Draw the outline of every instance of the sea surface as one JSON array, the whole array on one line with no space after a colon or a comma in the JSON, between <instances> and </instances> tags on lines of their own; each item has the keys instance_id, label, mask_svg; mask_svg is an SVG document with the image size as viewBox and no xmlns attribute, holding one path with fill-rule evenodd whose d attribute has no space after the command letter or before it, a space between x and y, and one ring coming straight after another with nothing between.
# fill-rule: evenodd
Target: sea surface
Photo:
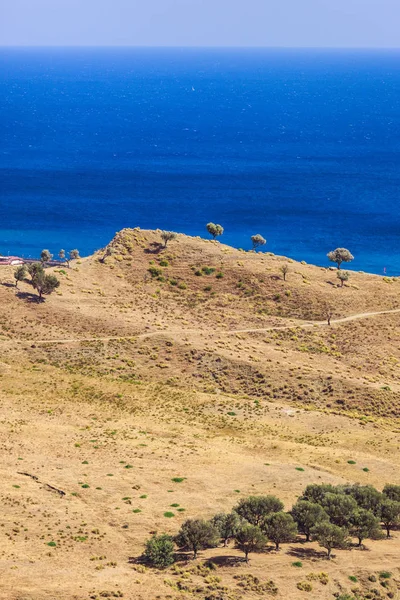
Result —
<instances>
[{"instance_id":1,"label":"sea surface","mask_svg":"<svg viewBox=\"0 0 400 600\"><path fill-rule=\"evenodd\" d=\"M159 228L206 236L205 224L214 220L226 229L221 241L248 250L251 234L260 233L268 240L264 250L323 265L328 264L325 253L338 246L348 247L355 256L351 268L387 275L400 275L400 51L232 49L57 49L1 48L0 53L0 253L36 256L44 247L56 254L60 248L77 248L85 255L107 244L117 230L126 227Z\"/></svg>"}]
</instances>

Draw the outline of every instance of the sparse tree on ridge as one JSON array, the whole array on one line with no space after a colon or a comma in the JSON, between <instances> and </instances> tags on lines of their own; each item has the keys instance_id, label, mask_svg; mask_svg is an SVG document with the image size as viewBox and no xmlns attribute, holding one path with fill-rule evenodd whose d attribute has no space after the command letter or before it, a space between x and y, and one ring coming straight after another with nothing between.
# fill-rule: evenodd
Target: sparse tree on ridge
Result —
<instances>
[{"instance_id":1,"label":"sparse tree on ridge","mask_svg":"<svg viewBox=\"0 0 400 600\"><path fill-rule=\"evenodd\" d=\"M41 261L43 264L49 262L53 257L49 250L45 249L43 250L42 251L40 257Z\"/></svg>"},{"instance_id":2,"label":"sparse tree on ridge","mask_svg":"<svg viewBox=\"0 0 400 600\"><path fill-rule=\"evenodd\" d=\"M350 262L355 258L348 249L344 248L338 248L329 252L327 255L328 259L332 262L337 264L337 268L340 269L343 262Z\"/></svg>"},{"instance_id":3,"label":"sparse tree on ridge","mask_svg":"<svg viewBox=\"0 0 400 600\"><path fill-rule=\"evenodd\" d=\"M285 264L280 267L280 270L283 276L284 281L286 281L287 274L289 271L290 270L288 265L286 264Z\"/></svg>"},{"instance_id":4,"label":"sparse tree on ridge","mask_svg":"<svg viewBox=\"0 0 400 600\"><path fill-rule=\"evenodd\" d=\"M348 547L349 543L348 533L347 530L331 523L327 522L321 522L312 529L312 540L318 541L319 545L327 550L327 555L328 561L331 557L332 549L344 549Z\"/></svg>"},{"instance_id":5,"label":"sparse tree on ridge","mask_svg":"<svg viewBox=\"0 0 400 600\"><path fill-rule=\"evenodd\" d=\"M58 254L58 255L60 259L60 260L65 261L63 260L67 261L66 254L64 249L61 249Z\"/></svg>"},{"instance_id":6,"label":"sparse tree on ridge","mask_svg":"<svg viewBox=\"0 0 400 600\"><path fill-rule=\"evenodd\" d=\"M175 539L176 544L180 548L186 548L193 551L193 558L196 559L199 550L210 547L214 547L218 545L218 531L211 523L202 519L189 519L183 523L179 532Z\"/></svg>"},{"instance_id":7,"label":"sparse tree on ridge","mask_svg":"<svg viewBox=\"0 0 400 600\"><path fill-rule=\"evenodd\" d=\"M337 277L340 281L341 283L341 287L343 287L345 282L349 280L350 274L350 273L346 271L338 270L337 273Z\"/></svg>"},{"instance_id":8,"label":"sparse tree on ridge","mask_svg":"<svg viewBox=\"0 0 400 600\"><path fill-rule=\"evenodd\" d=\"M251 553L260 551L264 549L267 543L267 539L259 527L252 525L245 525L240 527L235 536L236 544L237 548L243 552L244 552L246 562L248 562L248 555Z\"/></svg>"},{"instance_id":9,"label":"sparse tree on ridge","mask_svg":"<svg viewBox=\"0 0 400 600\"><path fill-rule=\"evenodd\" d=\"M80 258L80 254L78 250L76 249L74 249L69 252L69 259L70 261L74 260L78 260Z\"/></svg>"},{"instance_id":10,"label":"sparse tree on ridge","mask_svg":"<svg viewBox=\"0 0 400 600\"><path fill-rule=\"evenodd\" d=\"M297 526L291 514L283 512L277 512L269 515L266 519L265 528L268 539L275 543L275 549L279 551L280 543L293 541L297 534Z\"/></svg>"},{"instance_id":11,"label":"sparse tree on ridge","mask_svg":"<svg viewBox=\"0 0 400 600\"><path fill-rule=\"evenodd\" d=\"M103 255L100 259L99 257L99 262L104 263L109 256L113 256L112 255L114 251L110 246L111 245L107 246Z\"/></svg>"},{"instance_id":12,"label":"sparse tree on ridge","mask_svg":"<svg viewBox=\"0 0 400 600\"><path fill-rule=\"evenodd\" d=\"M305 500L298 500L296 504L293 507L291 512L294 519L298 526L300 532L306 536L306 542L310 541L311 531L312 528L319 523L325 521L329 521L329 517L323 508L318 504Z\"/></svg>"},{"instance_id":13,"label":"sparse tree on ridge","mask_svg":"<svg viewBox=\"0 0 400 600\"><path fill-rule=\"evenodd\" d=\"M25 265L21 265L16 268L16 269L14 273L15 283L16 288L18 288L18 283L24 280L27 274L27 269Z\"/></svg>"},{"instance_id":14,"label":"sparse tree on ridge","mask_svg":"<svg viewBox=\"0 0 400 600\"><path fill-rule=\"evenodd\" d=\"M176 239L177 235L175 232L169 231L162 231L161 234L161 239L163 240L164 244L164 248L166 248L169 241Z\"/></svg>"},{"instance_id":15,"label":"sparse tree on ridge","mask_svg":"<svg viewBox=\"0 0 400 600\"><path fill-rule=\"evenodd\" d=\"M253 244L253 250L254 250L266 244L267 242L265 238L260 234L256 234L256 235L251 236L252 246Z\"/></svg>"},{"instance_id":16,"label":"sparse tree on ridge","mask_svg":"<svg viewBox=\"0 0 400 600\"><path fill-rule=\"evenodd\" d=\"M224 230L224 229L221 225L210 222L206 226L207 230L213 238L214 239L223 234Z\"/></svg>"},{"instance_id":17,"label":"sparse tree on ridge","mask_svg":"<svg viewBox=\"0 0 400 600\"><path fill-rule=\"evenodd\" d=\"M64 249L61 249L58 254L60 260L64 261L67 263L68 269L70 266L70 257L67 257L66 253Z\"/></svg>"}]
</instances>

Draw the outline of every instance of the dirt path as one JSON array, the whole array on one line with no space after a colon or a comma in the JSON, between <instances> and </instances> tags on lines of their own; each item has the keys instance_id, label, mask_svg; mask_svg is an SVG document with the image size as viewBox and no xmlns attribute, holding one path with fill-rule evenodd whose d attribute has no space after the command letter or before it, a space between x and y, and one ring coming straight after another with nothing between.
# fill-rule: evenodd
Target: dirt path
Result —
<instances>
[{"instance_id":1,"label":"dirt path","mask_svg":"<svg viewBox=\"0 0 400 600\"><path fill-rule=\"evenodd\" d=\"M184 329L182 330L159 330L135 335L123 336L116 336L64 339L42 340L17 340L20 342L30 342L33 344L61 344L91 342L105 342L119 340L131 340L144 339L150 337L155 337L161 335L173 335L200 334L204 333L204 330L196 329ZM215 332L220 338L224 335L232 335L244 333L261 333L271 331L277 331L298 328L308 328L328 326L327 321L317 321L313 322L293 323L289 325L274 326L263 328L233 329L234 330L216 330ZM389 310L361 313L331 320L331 325L344 323L357 320L369 318L381 315L400 313L400 308Z\"/></svg>"}]
</instances>

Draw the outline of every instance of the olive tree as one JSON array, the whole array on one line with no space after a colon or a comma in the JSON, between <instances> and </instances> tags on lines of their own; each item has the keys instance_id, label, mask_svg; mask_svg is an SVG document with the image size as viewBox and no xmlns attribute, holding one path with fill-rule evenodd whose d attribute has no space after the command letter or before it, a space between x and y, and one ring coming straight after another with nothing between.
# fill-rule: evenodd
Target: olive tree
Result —
<instances>
[{"instance_id":1,"label":"olive tree","mask_svg":"<svg viewBox=\"0 0 400 600\"><path fill-rule=\"evenodd\" d=\"M331 251L327 254L328 259L332 262L337 264L337 268L340 269L342 263L345 262L347 263L353 261L354 257L348 249L344 248L336 248L335 250Z\"/></svg>"},{"instance_id":2,"label":"olive tree","mask_svg":"<svg viewBox=\"0 0 400 600\"><path fill-rule=\"evenodd\" d=\"M196 559L199 550L210 547L215 547L218 543L218 531L214 525L208 521L201 519L189 519L183 523L179 532L175 539L176 544L180 548L186 548L193 551L193 558Z\"/></svg>"},{"instance_id":3,"label":"olive tree","mask_svg":"<svg viewBox=\"0 0 400 600\"><path fill-rule=\"evenodd\" d=\"M245 525L240 527L235 536L236 543L236 547L244 553L246 562L248 562L248 555L253 552L258 552L264 549L267 543L267 539L259 527L252 525Z\"/></svg>"},{"instance_id":4,"label":"olive tree","mask_svg":"<svg viewBox=\"0 0 400 600\"><path fill-rule=\"evenodd\" d=\"M355 536L358 540L358 545L361 546L364 539L367 538L378 539L382 534L379 519L370 511L362 508L358 508L352 514L350 522L350 528L351 534Z\"/></svg>"},{"instance_id":5,"label":"olive tree","mask_svg":"<svg viewBox=\"0 0 400 600\"><path fill-rule=\"evenodd\" d=\"M18 288L18 283L24 280L27 274L27 269L25 265L21 265L16 268L16 269L14 273L15 283L16 288Z\"/></svg>"},{"instance_id":6,"label":"olive tree","mask_svg":"<svg viewBox=\"0 0 400 600\"><path fill-rule=\"evenodd\" d=\"M275 543L275 549L279 551L280 543L293 541L297 534L297 526L291 514L282 512L271 513L266 519L265 526L267 538Z\"/></svg>"},{"instance_id":7,"label":"olive tree","mask_svg":"<svg viewBox=\"0 0 400 600\"><path fill-rule=\"evenodd\" d=\"M69 261L66 256L65 250L63 249L61 249L58 254L59 259L63 261L67 262L67 263L69 267Z\"/></svg>"},{"instance_id":8,"label":"olive tree","mask_svg":"<svg viewBox=\"0 0 400 600\"><path fill-rule=\"evenodd\" d=\"M400 485L390 484L386 484L383 489L383 494L386 498L400 502Z\"/></svg>"},{"instance_id":9,"label":"olive tree","mask_svg":"<svg viewBox=\"0 0 400 600\"><path fill-rule=\"evenodd\" d=\"M59 287L60 283L56 276L46 274L43 270L37 272L32 278L32 284L34 288L39 294L39 300L42 300L43 295L50 295L55 289Z\"/></svg>"},{"instance_id":10,"label":"olive tree","mask_svg":"<svg viewBox=\"0 0 400 600\"><path fill-rule=\"evenodd\" d=\"M286 281L286 278L289 271L290 270L288 265L286 264L285 264L280 267L280 270L283 276L284 281Z\"/></svg>"},{"instance_id":11,"label":"olive tree","mask_svg":"<svg viewBox=\"0 0 400 600\"><path fill-rule=\"evenodd\" d=\"M292 508L291 514L292 514L294 520L297 524L299 531L306 536L306 542L310 541L311 529L317 524L323 521L328 521L329 517L323 508L318 504L305 500L298 500Z\"/></svg>"},{"instance_id":12,"label":"olive tree","mask_svg":"<svg viewBox=\"0 0 400 600\"><path fill-rule=\"evenodd\" d=\"M344 549L348 547L349 543L348 533L347 530L331 523L327 522L321 522L312 529L312 539L318 542L320 546L327 550L327 558L330 560L332 549Z\"/></svg>"},{"instance_id":13,"label":"olive tree","mask_svg":"<svg viewBox=\"0 0 400 600\"><path fill-rule=\"evenodd\" d=\"M152 565L161 569L166 568L174 563L174 545L173 538L166 534L159 535L155 534L146 543L144 554L144 558Z\"/></svg>"},{"instance_id":14,"label":"olive tree","mask_svg":"<svg viewBox=\"0 0 400 600\"><path fill-rule=\"evenodd\" d=\"M251 236L252 246L253 244L253 250L266 244L267 242L265 238L260 234L256 234L256 235Z\"/></svg>"},{"instance_id":15,"label":"olive tree","mask_svg":"<svg viewBox=\"0 0 400 600\"><path fill-rule=\"evenodd\" d=\"M331 321L334 315L334 311L333 308L329 307L326 307L325 310L325 316L329 327L330 325L331 327Z\"/></svg>"},{"instance_id":16,"label":"olive tree","mask_svg":"<svg viewBox=\"0 0 400 600\"><path fill-rule=\"evenodd\" d=\"M225 548L229 540L234 537L241 523L240 519L237 513L233 512L228 514L224 513L220 513L216 515L211 519L211 523L214 525L223 541Z\"/></svg>"},{"instance_id":17,"label":"olive tree","mask_svg":"<svg viewBox=\"0 0 400 600\"><path fill-rule=\"evenodd\" d=\"M45 249L43 250L42 251L40 257L42 263L45 263L50 261L53 257L49 250Z\"/></svg>"},{"instance_id":18,"label":"olive tree","mask_svg":"<svg viewBox=\"0 0 400 600\"><path fill-rule=\"evenodd\" d=\"M212 235L213 239L215 239L219 236L223 234L224 230L224 229L221 225L210 222L206 226L207 231Z\"/></svg>"},{"instance_id":19,"label":"olive tree","mask_svg":"<svg viewBox=\"0 0 400 600\"><path fill-rule=\"evenodd\" d=\"M345 282L349 280L350 274L349 272L338 270L337 274L337 278L339 279L341 283L341 287L343 287Z\"/></svg>"},{"instance_id":20,"label":"olive tree","mask_svg":"<svg viewBox=\"0 0 400 600\"><path fill-rule=\"evenodd\" d=\"M263 530L266 518L270 513L282 511L284 507L283 503L276 497L271 495L265 496L251 496L240 500L234 510L238 515L250 523L251 525L258 526Z\"/></svg>"},{"instance_id":21,"label":"olive tree","mask_svg":"<svg viewBox=\"0 0 400 600\"><path fill-rule=\"evenodd\" d=\"M164 244L164 248L166 248L169 241L176 239L177 235L175 232L169 231L162 231L161 234L161 239L163 240Z\"/></svg>"},{"instance_id":22,"label":"olive tree","mask_svg":"<svg viewBox=\"0 0 400 600\"><path fill-rule=\"evenodd\" d=\"M38 262L34 263L30 263L28 267L28 272L33 280L36 274L40 273L38 272L44 273L44 268L42 263Z\"/></svg>"},{"instance_id":23,"label":"olive tree","mask_svg":"<svg viewBox=\"0 0 400 600\"><path fill-rule=\"evenodd\" d=\"M352 496L357 503L358 507L372 512L376 517L380 517L381 504L385 497L384 495L371 485L362 486L361 484L345 485L343 488L344 493Z\"/></svg>"},{"instance_id":24,"label":"olive tree","mask_svg":"<svg viewBox=\"0 0 400 600\"><path fill-rule=\"evenodd\" d=\"M349 525L353 514L357 508L357 504L353 497L341 493L327 493L322 501L322 505L329 517L332 523L340 527L345 527Z\"/></svg>"},{"instance_id":25,"label":"olive tree","mask_svg":"<svg viewBox=\"0 0 400 600\"><path fill-rule=\"evenodd\" d=\"M303 495L299 500L306 500L310 502L322 505L324 499L327 493L337 493L337 489L330 484L308 484L305 489Z\"/></svg>"},{"instance_id":26,"label":"olive tree","mask_svg":"<svg viewBox=\"0 0 400 600\"><path fill-rule=\"evenodd\" d=\"M78 250L76 249L74 249L69 252L69 260L78 260L80 258L80 254Z\"/></svg>"},{"instance_id":27,"label":"olive tree","mask_svg":"<svg viewBox=\"0 0 400 600\"><path fill-rule=\"evenodd\" d=\"M387 536L389 539L391 530L400 523L400 502L393 500L387 499L382 502L381 507L381 520L383 523L386 530Z\"/></svg>"}]
</instances>

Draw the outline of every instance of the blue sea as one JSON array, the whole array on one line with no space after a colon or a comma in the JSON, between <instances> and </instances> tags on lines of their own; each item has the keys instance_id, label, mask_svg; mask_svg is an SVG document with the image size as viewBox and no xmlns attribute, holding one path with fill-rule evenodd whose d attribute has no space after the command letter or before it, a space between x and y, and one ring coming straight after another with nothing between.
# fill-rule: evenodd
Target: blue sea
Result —
<instances>
[{"instance_id":1,"label":"blue sea","mask_svg":"<svg viewBox=\"0 0 400 600\"><path fill-rule=\"evenodd\" d=\"M268 240L264 250L326 266L326 252L343 245L355 255L353 269L400 275L400 51L235 49L187 49L1 48L0 59L0 252L34 257L45 247L56 254L60 248L77 248L85 255L107 244L116 231L124 227L159 228L206 236L205 224L212 220L226 228L221 240L237 247L250 248L250 235L260 233Z\"/></svg>"}]
</instances>

